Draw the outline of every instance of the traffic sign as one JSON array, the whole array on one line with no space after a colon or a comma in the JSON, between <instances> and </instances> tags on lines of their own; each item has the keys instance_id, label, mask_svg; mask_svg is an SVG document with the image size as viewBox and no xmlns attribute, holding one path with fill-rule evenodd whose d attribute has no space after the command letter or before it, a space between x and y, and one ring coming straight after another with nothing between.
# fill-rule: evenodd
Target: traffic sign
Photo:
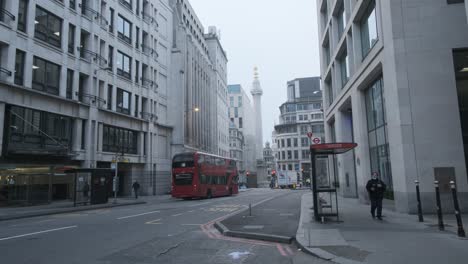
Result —
<instances>
[{"instance_id":1,"label":"traffic sign","mask_svg":"<svg viewBox=\"0 0 468 264\"><path fill-rule=\"evenodd\" d=\"M320 138L314 138L313 141L314 144L320 144L321 141Z\"/></svg>"},{"instance_id":2,"label":"traffic sign","mask_svg":"<svg viewBox=\"0 0 468 264\"><path fill-rule=\"evenodd\" d=\"M312 138L313 134L312 132L308 132L307 135L309 138Z\"/></svg>"}]
</instances>

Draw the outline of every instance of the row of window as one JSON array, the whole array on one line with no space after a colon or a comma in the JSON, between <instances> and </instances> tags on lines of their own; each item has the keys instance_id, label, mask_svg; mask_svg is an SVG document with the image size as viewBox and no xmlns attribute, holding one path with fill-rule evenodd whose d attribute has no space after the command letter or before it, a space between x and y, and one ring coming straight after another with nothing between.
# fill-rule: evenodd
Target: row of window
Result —
<instances>
[{"instance_id":1,"label":"row of window","mask_svg":"<svg viewBox=\"0 0 468 264\"><path fill-rule=\"evenodd\" d=\"M281 110L281 114L290 113L298 111L317 110L321 110L322 108L322 103L303 103L299 104L295 103L289 103L284 105L279 109Z\"/></svg>"},{"instance_id":2,"label":"row of window","mask_svg":"<svg viewBox=\"0 0 468 264\"><path fill-rule=\"evenodd\" d=\"M36 90L59 96L60 86L60 80L61 66L34 55L32 69L33 73L32 88ZM117 87L116 111L124 114L131 115L130 109L131 107L131 93ZM24 85L25 59L26 52L17 49L16 55L14 83L18 85ZM73 87L74 71L70 69L67 69L66 94L67 99L73 99ZM85 82L88 76L80 74L78 92L78 99L82 102L86 101L84 97L86 97L84 90ZM108 84L107 99L107 108L111 111L113 99L112 97L113 91L113 86ZM139 107L138 105L139 99L138 95L135 95L135 116L138 117L140 116L138 112ZM142 97L142 109L144 109L147 102L146 98Z\"/></svg>"},{"instance_id":3,"label":"row of window","mask_svg":"<svg viewBox=\"0 0 468 264\"><path fill-rule=\"evenodd\" d=\"M287 138L286 140L284 139L276 139L275 141L278 147L279 148L283 148L298 147L299 145L299 139L297 138ZM310 146L311 142L309 138L307 137L301 137L300 140L300 146L302 147L306 147ZM320 136L316 136L319 138L323 138L323 136L321 134Z\"/></svg>"},{"instance_id":4,"label":"row of window","mask_svg":"<svg viewBox=\"0 0 468 264\"><path fill-rule=\"evenodd\" d=\"M282 169L284 171L296 171L295 168L299 168L299 164L281 164L283 165L279 165L279 169Z\"/></svg>"}]
</instances>

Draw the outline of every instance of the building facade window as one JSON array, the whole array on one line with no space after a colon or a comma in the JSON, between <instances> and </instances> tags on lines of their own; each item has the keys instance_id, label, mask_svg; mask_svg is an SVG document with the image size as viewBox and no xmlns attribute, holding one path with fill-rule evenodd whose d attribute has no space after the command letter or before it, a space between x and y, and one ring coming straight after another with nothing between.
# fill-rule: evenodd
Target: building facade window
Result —
<instances>
[{"instance_id":1,"label":"building facade window","mask_svg":"<svg viewBox=\"0 0 468 264\"><path fill-rule=\"evenodd\" d=\"M295 138L293 140L293 145L294 147L298 147L298 140L299 139Z\"/></svg>"},{"instance_id":2,"label":"building facade window","mask_svg":"<svg viewBox=\"0 0 468 264\"><path fill-rule=\"evenodd\" d=\"M54 63L45 60L38 57L34 57L33 62L33 76L32 87L33 89L45 92L52 94L57 95L59 94L59 90L61 67Z\"/></svg>"},{"instance_id":3,"label":"building facade window","mask_svg":"<svg viewBox=\"0 0 468 264\"><path fill-rule=\"evenodd\" d=\"M234 110L234 114L237 119L238 116L238 107L235 107Z\"/></svg>"},{"instance_id":4,"label":"building facade window","mask_svg":"<svg viewBox=\"0 0 468 264\"><path fill-rule=\"evenodd\" d=\"M124 41L131 45L132 43L132 24L126 19L120 15L118 17L118 37Z\"/></svg>"},{"instance_id":5,"label":"building facade window","mask_svg":"<svg viewBox=\"0 0 468 264\"><path fill-rule=\"evenodd\" d=\"M117 91L117 112L125 114L130 115L130 105L131 107L130 100L131 94L128 92L118 88Z\"/></svg>"},{"instance_id":6,"label":"building facade window","mask_svg":"<svg viewBox=\"0 0 468 264\"><path fill-rule=\"evenodd\" d=\"M58 17L44 9L36 5L35 28L35 38L39 39L46 42L51 45L56 47L61 48L61 42L62 20Z\"/></svg>"},{"instance_id":7,"label":"building facade window","mask_svg":"<svg viewBox=\"0 0 468 264\"><path fill-rule=\"evenodd\" d=\"M347 54L347 52L344 52L341 57L339 62L341 75L341 84L342 89L343 89L348 81L350 76L349 63L349 58Z\"/></svg>"},{"instance_id":8,"label":"building facade window","mask_svg":"<svg viewBox=\"0 0 468 264\"><path fill-rule=\"evenodd\" d=\"M286 144L287 142L287 147L291 147L291 139L289 138L285 141L287 141Z\"/></svg>"},{"instance_id":9,"label":"building facade window","mask_svg":"<svg viewBox=\"0 0 468 264\"><path fill-rule=\"evenodd\" d=\"M230 99L230 106L233 107L234 105L234 97L231 96Z\"/></svg>"},{"instance_id":10,"label":"building facade window","mask_svg":"<svg viewBox=\"0 0 468 264\"><path fill-rule=\"evenodd\" d=\"M110 33L113 33L114 31L114 20L115 12L113 8L110 8L109 11L110 11L109 14L109 29Z\"/></svg>"},{"instance_id":11,"label":"building facade window","mask_svg":"<svg viewBox=\"0 0 468 264\"><path fill-rule=\"evenodd\" d=\"M239 119L239 128L243 128L243 120L241 116Z\"/></svg>"},{"instance_id":12,"label":"building facade window","mask_svg":"<svg viewBox=\"0 0 468 264\"><path fill-rule=\"evenodd\" d=\"M69 8L73 10L77 9L76 8L76 1L74 0L70 0L69 3Z\"/></svg>"},{"instance_id":13,"label":"building facade window","mask_svg":"<svg viewBox=\"0 0 468 264\"><path fill-rule=\"evenodd\" d=\"M103 127L103 151L106 152L124 153L131 154L137 154L138 150L137 145L137 141L138 143L137 137L138 133L131 130L105 125Z\"/></svg>"},{"instance_id":14,"label":"building facade window","mask_svg":"<svg viewBox=\"0 0 468 264\"><path fill-rule=\"evenodd\" d=\"M112 85L108 85L107 96L107 108L108 110L112 110L113 94L113 87Z\"/></svg>"},{"instance_id":15,"label":"building facade window","mask_svg":"<svg viewBox=\"0 0 468 264\"><path fill-rule=\"evenodd\" d=\"M74 71L70 69L67 69L67 79L66 94L66 98L68 99L72 99L73 91L73 87Z\"/></svg>"},{"instance_id":16,"label":"building facade window","mask_svg":"<svg viewBox=\"0 0 468 264\"><path fill-rule=\"evenodd\" d=\"M365 14L362 19L360 25L361 31L362 53L364 59L378 40L377 20L375 8L375 0L372 0L367 9Z\"/></svg>"},{"instance_id":17,"label":"building facade window","mask_svg":"<svg viewBox=\"0 0 468 264\"><path fill-rule=\"evenodd\" d=\"M387 127L384 92L382 79L379 79L367 89L365 94L366 100L367 120L369 141L369 145L371 169L372 172L378 172L384 182L386 182L389 187L392 187L393 181L392 182L391 163L389 149Z\"/></svg>"},{"instance_id":18,"label":"building facade window","mask_svg":"<svg viewBox=\"0 0 468 264\"><path fill-rule=\"evenodd\" d=\"M24 85L24 77L25 57L25 52L17 49L16 52L15 64L15 68L14 83L17 85Z\"/></svg>"},{"instance_id":19,"label":"building facade window","mask_svg":"<svg viewBox=\"0 0 468 264\"><path fill-rule=\"evenodd\" d=\"M30 0L19 0L18 15L18 23L17 28L19 31L26 32L27 19L28 1Z\"/></svg>"},{"instance_id":20,"label":"building facade window","mask_svg":"<svg viewBox=\"0 0 468 264\"><path fill-rule=\"evenodd\" d=\"M345 28L346 28L346 17L345 12L344 3L343 3L341 8L337 17L338 23L338 39L341 39L343 33Z\"/></svg>"},{"instance_id":21,"label":"building facade window","mask_svg":"<svg viewBox=\"0 0 468 264\"><path fill-rule=\"evenodd\" d=\"M131 58L127 55L125 54L120 51L118 51L117 56L117 74L124 77L128 79L131 79Z\"/></svg>"},{"instance_id":22,"label":"building facade window","mask_svg":"<svg viewBox=\"0 0 468 264\"><path fill-rule=\"evenodd\" d=\"M26 151L31 152L32 150L37 151L54 151L56 155L58 150L70 150L72 139L72 125L73 119L69 117L52 113L15 106L11 106L8 127L15 127L15 130L8 137L10 138L4 138L9 142L7 145L7 152ZM49 138L54 138L54 142Z\"/></svg>"},{"instance_id":23,"label":"building facade window","mask_svg":"<svg viewBox=\"0 0 468 264\"><path fill-rule=\"evenodd\" d=\"M73 24L69 24L68 41L68 53L73 54L74 54L75 48L75 34L76 28Z\"/></svg>"},{"instance_id":24,"label":"building facade window","mask_svg":"<svg viewBox=\"0 0 468 264\"><path fill-rule=\"evenodd\" d=\"M299 159L299 154L298 150L294 150L294 159L297 159L295 160Z\"/></svg>"},{"instance_id":25,"label":"building facade window","mask_svg":"<svg viewBox=\"0 0 468 264\"><path fill-rule=\"evenodd\" d=\"M113 46L109 45L108 52L108 66L111 71L113 71L113 56L114 50Z\"/></svg>"}]
</instances>

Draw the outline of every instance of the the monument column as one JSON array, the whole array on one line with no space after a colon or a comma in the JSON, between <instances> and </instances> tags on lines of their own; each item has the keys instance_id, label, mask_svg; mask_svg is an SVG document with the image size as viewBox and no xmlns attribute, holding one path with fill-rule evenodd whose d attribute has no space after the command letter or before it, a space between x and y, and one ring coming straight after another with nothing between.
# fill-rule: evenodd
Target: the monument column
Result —
<instances>
[{"instance_id":1,"label":"the monument column","mask_svg":"<svg viewBox=\"0 0 468 264\"><path fill-rule=\"evenodd\" d=\"M263 144L262 115L262 111L261 98L263 94L259 79L258 69L256 66L254 69L254 80L252 86L251 92L253 99L255 115L255 141L256 145L255 158L258 160L263 160Z\"/></svg>"}]
</instances>

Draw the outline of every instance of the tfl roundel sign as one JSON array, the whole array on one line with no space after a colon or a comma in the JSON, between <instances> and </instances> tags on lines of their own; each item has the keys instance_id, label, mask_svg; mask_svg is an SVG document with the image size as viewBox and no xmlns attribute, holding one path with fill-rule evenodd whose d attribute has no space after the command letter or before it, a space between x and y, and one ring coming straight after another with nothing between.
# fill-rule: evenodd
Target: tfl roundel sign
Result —
<instances>
[{"instance_id":1,"label":"tfl roundel sign","mask_svg":"<svg viewBox=\"0 0 468 264\"><path fill-rule=\"evenodd\" d=\"M314 138L313 141L314 144L320 144L321 141L320 138Z\"/></svg>"},{"instance_id":2,"label":"tfl roundel sign","mask_svg":"<svg viewBox=\"0 0 468 264\"><path fill-rule=\"evenodd\" d=\"M307 135L309 138L312 138L313 134L312 132L308 132Z\"/></svg>"}]
</instances>

